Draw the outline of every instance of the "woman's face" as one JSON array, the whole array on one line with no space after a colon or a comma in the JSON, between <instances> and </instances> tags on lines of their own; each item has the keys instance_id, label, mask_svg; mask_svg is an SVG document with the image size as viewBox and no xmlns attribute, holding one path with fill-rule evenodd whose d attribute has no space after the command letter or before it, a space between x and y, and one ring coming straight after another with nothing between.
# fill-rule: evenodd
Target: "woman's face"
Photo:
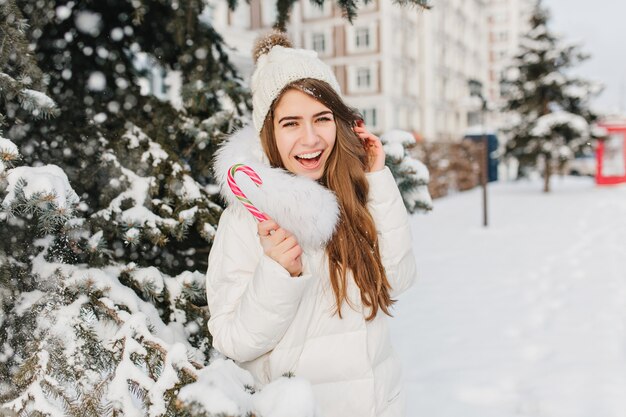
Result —
<instances>
[{"instance_id":1,"label":"woman's face","mask_svg":"<svg viewBox=\"0 0 626 417\"><path fill-rule=\"evenodd\" d=\"M294 174L306 176L314 180L320 179L324 172L327 160L334 146L336 138L336 125L334 116L330 109L310 96L298 90L291 89L284 93L278 102L274 111L274 118L273 123L275 138L278 150L285 168Z\"/></svg>"}]
</instances>

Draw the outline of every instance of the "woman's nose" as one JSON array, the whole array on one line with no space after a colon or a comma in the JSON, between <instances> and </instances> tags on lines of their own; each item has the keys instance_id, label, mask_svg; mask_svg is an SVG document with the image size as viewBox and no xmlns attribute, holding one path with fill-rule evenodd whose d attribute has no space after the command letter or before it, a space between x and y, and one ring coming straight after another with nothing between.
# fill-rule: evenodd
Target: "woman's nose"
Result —
<instances>
[{"instance_id":1,"label":"woman's nose","mask_svg":"<svg viewBox=\"0 0 626 417\"><path fill-rule=\"evenodd\" d=\"M302 139L303 144L307 145L312 146L318 143L319 139L315 126L312 124L308 123L306 124L305 125L305 130Z\"/></svg>"}]
</instances>

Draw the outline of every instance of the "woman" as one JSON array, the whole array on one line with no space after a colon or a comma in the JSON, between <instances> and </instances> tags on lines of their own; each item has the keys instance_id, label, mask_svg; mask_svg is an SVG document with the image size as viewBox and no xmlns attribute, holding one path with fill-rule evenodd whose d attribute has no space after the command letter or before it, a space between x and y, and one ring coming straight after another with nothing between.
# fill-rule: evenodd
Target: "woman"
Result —
<instances>
[{"instance_id":1,"label":"woman","mask_svg":"<svg viewBox=\"0 0 626 417\"><path fill-rule=\"evenodd\" d=\"M214 169L229 205L221 217L209 259L207 290L210 315L209 327L215 348L250 371L261 386L289 372L309 380L324 417L359 417L404 416L404 407L399 366L391 348L386 321L395 297L414 282L415 270L407 213L392 175L384 165L385 155L379 139L358 123L359 115L342 102L338 83L331 70L313 52L291 48L284 37L275 35L258 42L256 68L252 78L254 128L242 129L230 138L218 153ZM259 188L250 185L245 191L252 202L272 218L258 224L225 186L227 168L236 163L249 164L264 182Z\"/></svg>"}]
</instances>

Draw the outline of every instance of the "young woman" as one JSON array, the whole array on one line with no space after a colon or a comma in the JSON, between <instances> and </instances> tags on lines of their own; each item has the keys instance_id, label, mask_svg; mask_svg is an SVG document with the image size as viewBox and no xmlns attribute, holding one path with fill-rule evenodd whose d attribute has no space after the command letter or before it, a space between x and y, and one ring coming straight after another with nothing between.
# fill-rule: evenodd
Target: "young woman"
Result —
<instances>
[{"instance_id":1,"label":"young woman","mask_svg":"<svg viewBox=\"0 0 626 417\"><path fill-rule=\"evenodd\" d=\"M387 323L395 297L413 283L416 273L407 214L394 179L384 164L385 156L380 140L361 125L359 115L342 101L337 81L332 72L313 52L292 48L282 36L273 36L259 41L257 64L252 79L254 127L242 129L230 138L218 153L214 168L229 206L222 215L209 258L207 290L210 313L209 327L215 348L250 371L261 386L290 372L311 382L317 402L324 417L395 417L404 415L404 401L399 367L390 344ZM258 188L253 185L245 187L251 201L271 218L258 224L225 185L228 168L235 163L246 163L258 173L264 183Z\"/></svg>"}]
</instances>

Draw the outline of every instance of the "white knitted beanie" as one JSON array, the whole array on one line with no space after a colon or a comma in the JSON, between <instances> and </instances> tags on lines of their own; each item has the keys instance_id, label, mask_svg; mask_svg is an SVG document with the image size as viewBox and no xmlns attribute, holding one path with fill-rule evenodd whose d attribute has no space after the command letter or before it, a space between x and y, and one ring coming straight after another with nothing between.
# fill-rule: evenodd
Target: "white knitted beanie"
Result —
<instances>
[{"instance_id":1,"label":"white knitted beanie","mask_svg":"<svg viewBox=\"0 0 626 417\"><path fill-rule=\"evenodd\" d=\"M315 51L292 48L290 42L283 33L274 32L258 40L253 51L253 55L256 60L256 67L251 79L251 84L253 107L253 122L256 132L260 133L266 116L273 102L286 85L299 79L310 78L327 82L337 93L341 95L340 87L330 67L319 59Z\"/></svg>"}]
</instances>

